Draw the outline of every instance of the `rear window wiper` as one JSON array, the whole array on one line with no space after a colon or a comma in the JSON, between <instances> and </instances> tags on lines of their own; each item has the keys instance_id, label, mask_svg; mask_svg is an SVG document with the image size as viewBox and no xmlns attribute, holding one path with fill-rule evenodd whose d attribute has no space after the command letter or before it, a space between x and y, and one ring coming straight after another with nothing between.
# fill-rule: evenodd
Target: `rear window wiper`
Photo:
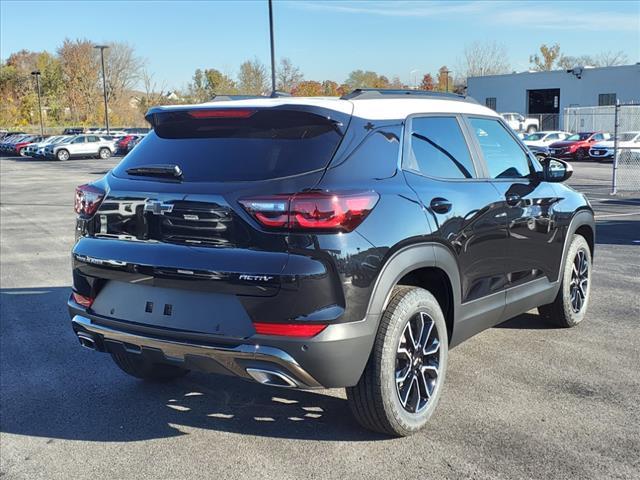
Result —
<instances>
[{"instance_id":1,"label":"rear window wiper","mask_svg":"<svg viewBox=\"0 0 640 480\"><path fill-rule=\"evenodd\" d=\"M172 164L152 164L129 168L125 172L130 175L146 176L150 176L181 179L183 174L182 170L178 165Z\"/></svg>"}]
</instances>

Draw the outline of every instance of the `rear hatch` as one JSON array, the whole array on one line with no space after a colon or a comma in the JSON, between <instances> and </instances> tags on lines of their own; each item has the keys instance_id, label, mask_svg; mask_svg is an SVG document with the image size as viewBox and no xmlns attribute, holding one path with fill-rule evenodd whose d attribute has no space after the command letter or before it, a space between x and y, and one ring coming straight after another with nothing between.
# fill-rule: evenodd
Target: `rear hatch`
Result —
<instances>
[{"instance_id":1,"label":"rear hatch","mask_svg":"<svg viewBox=\"0 0 640 480\"><path fill-rule=\"evenodd\" d=\"M275 107L204 107L152 110L147 117L155 128L104 179L89 187L105 194L97 212L90 215L80 215L78 223L79 240L74 248L74 288L101 285L93 279L112 281L151 287L164 287L248 296L273 296L280 290L282 272L287 264L289 256L285 233L276 233L261 228L239 203L240 199L296 193L313 188L319 181L342 139L350 118L348 113L307 105L283 105ZM117 301L120 289L112 286L106 289L115 295L113 301L96 300L95 308L101 306L107 315Z\"/></svg>"}]
</instances>

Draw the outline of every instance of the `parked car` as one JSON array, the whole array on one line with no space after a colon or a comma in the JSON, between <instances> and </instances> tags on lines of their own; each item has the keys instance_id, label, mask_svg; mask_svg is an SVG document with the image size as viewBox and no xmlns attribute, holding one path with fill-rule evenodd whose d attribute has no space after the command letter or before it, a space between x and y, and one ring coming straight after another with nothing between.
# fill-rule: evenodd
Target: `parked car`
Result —
<instances>
[{"instance_id":1,"label":"parked car","mask_svg":"<svg viewBox=\"0 0 640 480\"><path fill-rule=\"evenodd\" d=\"M614 155L614 139L603 141L593 144L589 150L589 156L594 159L603 160L612 160ZM634 148L640 148L640 131L631 131L629 132L624 132L619 134L618 139L618 146L621 148L633 149Z\"/></svg>"},{"instance_id":2,"label":"parked car","mask_svg":"<svg viewBox=\"0 0 640 480\"><path fill-rule=\"evenodd\" d=\"M102 139L96 135L78 135L62 144L49 145L45 147L44 153L46 158L51 159L55 159L61 161L65 161L71 158L77 158L98 157L102 159L107 159L113 154L114 148L113 142Z\"/></svg>"},{"instance_id":3,"label":"parked car","mask_svg":"<svg viewBox=\"0 0 640 480\"><path fill-rule=\"evenodd\" d=\"M127 145L127 153L134 149L140 142L144 139L145 135L137 135L136 138L132 139Z\"/></svg>"},{"instance_id":4,"label":"parked car","mask_svg":"<svg viewBox=\"0 0 640 480\"><path fill-rule=\"evenodd\" d=\"M500 114L505 121L513 130L517 132L521 132L532 133L538 131L540 127L538 119L532 118L526 118L522 115L518 113L508 112L506 113L502 113Z\"/></svg>"},{"instance_id":5,"label":"parked car","mask_svg":"<svg viewBox=\"0 0 640 480\"><path fill-rule=\"evenodd\" d=\"M44 140L49 137L40 135L38 136L30 136L18 142L13 145L13 151L10 153L19 156L24 156L23 149L32 143L36 143Z\"/></svg>"},{"instance_id":6,"label":"parked car","mask_svg":"<svg viewBox=\"0 0 640 480\"><path fill-rule=\"evenodd\" d=\"M8 155L15 155L16 153L15 146L19 143L23 142L27 142L35 136L27 134L18 134L6 138L0 145L0 150L4 153Z\"/></svg>"},{"instance_id":7,"label":"parked car","mask_svg":"<svg viewBox=\"0 0 640 480\"><path fill-rule=\"evenodd\" d=\"M76 135L83 134L86 130L82 127L72 127L68 128L63 129L63 135Z\"/></svg>"},{"instance_id":8,"label":"parked car","mask_svg":"<svg viewBox=\"0 0 640 480\"><path fill-rule=\"evenodd\" d=\"M130 142L138 137L137 135L125 135L118 140L115 145L116 145L116 153L120 155L125 155L128 151L128 145Z\"/></svg>"},{"instance_id":9,"label":"parked car","mask_svg":"<svg viewBox=\"0 0 640 480\"><path fill-rule=\"evenodd\" d=\"M592 144L609 139L611 135L605 132L582 132L571 135L564 140L552 143L549 147L549 155L559 158L578 160L584 160L589 158L589 150Z\"/></svg>"},{"instance_id":10,"label":"parked car","mask_svg":"<svg viewBox=\"0 0 640 480\"><path fill-rule=\"evenodd\" d=\"M541 165L496 112L460 95L413 91L358 90L339 99L282 97L151 108L147 116L154 130L105 177L76 189L77 239L72 253L73 289L68 304L73 329L84 347L108 353L123 371L137 378L170 380L197 370L235 375L267 385L294 388L346 387L350 408L362 426L391 435L408 435L422 428L434 412L442 391L450 348L480 331L537 307L546 319L567 328L583 321L589 300L595 225L593 211L584 196L561 183L572 175L571 165L553 158ZM530 360L545 369L545 359Z\"/></svg>"},{"instance_id":11,"label":"parked car","mask_svg":"<svg viewBox=\"0 0 640 480\"><path fill-rule=\"evenodd\" d=\"M524 136L523 141L527 146L537 146L544 147L549 145L552 143L563 140L570 136L572 133L561 131L541 131L533 133Z\"/></svg>"},{"instance_id":12,"label":"parked car","mask_svg":"<svg viewBox=\"0 0 640 480\"><path fill-rule=\"evenodd\" d=\"M35 156L38 149L46 147L46 146L55 142L59 139L65 136L57 135L59 136L49 136L37 142L33 142L24 147L21 153L24 156L36 157Z\"/></svg>"},{"instance_id":13,"label":"parked car","mask_svg":"<svg viewBox=\"0 0 640 480\"><path fill-rule=\"evenodd\" d=\"M35 158L42 159L46 159L45 150L48 146L61 145L67 143L76 136L72 135L61 135L45 145L42 145L38 147L33 156Z\"/></svg>"}]
</instances>

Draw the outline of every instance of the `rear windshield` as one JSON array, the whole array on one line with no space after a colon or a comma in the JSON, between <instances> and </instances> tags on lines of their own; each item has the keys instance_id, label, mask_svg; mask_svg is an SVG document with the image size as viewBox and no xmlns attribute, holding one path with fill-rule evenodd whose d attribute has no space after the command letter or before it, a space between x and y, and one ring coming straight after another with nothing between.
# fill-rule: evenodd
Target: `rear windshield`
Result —
<instances>
[{"instance_id":1,"label":"rear windshield","mask_svg":"<svg viewBox=\"0 0 640 480\"><path fill-rule=\"evenodd\" d=\"M183 181L198 182L258 181L290 176L325 168L330 161L342 137L340 127L335 121L314 113L290 110L251 110L246 118L193 118L186 112L176 112L156 114L154 131L148 134L123 160L113 171L116 176L127 177L126 169L156 164L178 165L183 173Z\"/></svg>"}]
</instances>

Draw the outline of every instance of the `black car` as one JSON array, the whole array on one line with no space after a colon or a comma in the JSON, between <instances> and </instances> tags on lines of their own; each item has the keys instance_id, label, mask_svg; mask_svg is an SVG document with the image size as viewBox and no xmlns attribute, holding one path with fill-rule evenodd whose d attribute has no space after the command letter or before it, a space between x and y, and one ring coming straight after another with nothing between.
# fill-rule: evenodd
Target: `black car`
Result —
<instances>
[{"instance_id":1,"label":"black car","mask_svg":"<svg viewBox=\"0 0 640 480\"><path fill-rule=\"evenodd\" d=\"M392 435L408 435L420 429L432 415L442 391L450 348L481 331L537 307L543 317L566 328L582 322L588 305L595 230L593 211L584 196L561 183L573 173L569 165L553 158L540 163L495 112L459 95L409 91L358 90L340 99L271 98L152 108L146 116L154 129L105 177L76 189L77 241L73 249L73 291L68 304L74 330L83 346L110 354L121 370L142 379L169 380L195 370L234 375L267 385L294 388L346 387L350 407L362 426Z\"/></svg>"}]
</instances>

